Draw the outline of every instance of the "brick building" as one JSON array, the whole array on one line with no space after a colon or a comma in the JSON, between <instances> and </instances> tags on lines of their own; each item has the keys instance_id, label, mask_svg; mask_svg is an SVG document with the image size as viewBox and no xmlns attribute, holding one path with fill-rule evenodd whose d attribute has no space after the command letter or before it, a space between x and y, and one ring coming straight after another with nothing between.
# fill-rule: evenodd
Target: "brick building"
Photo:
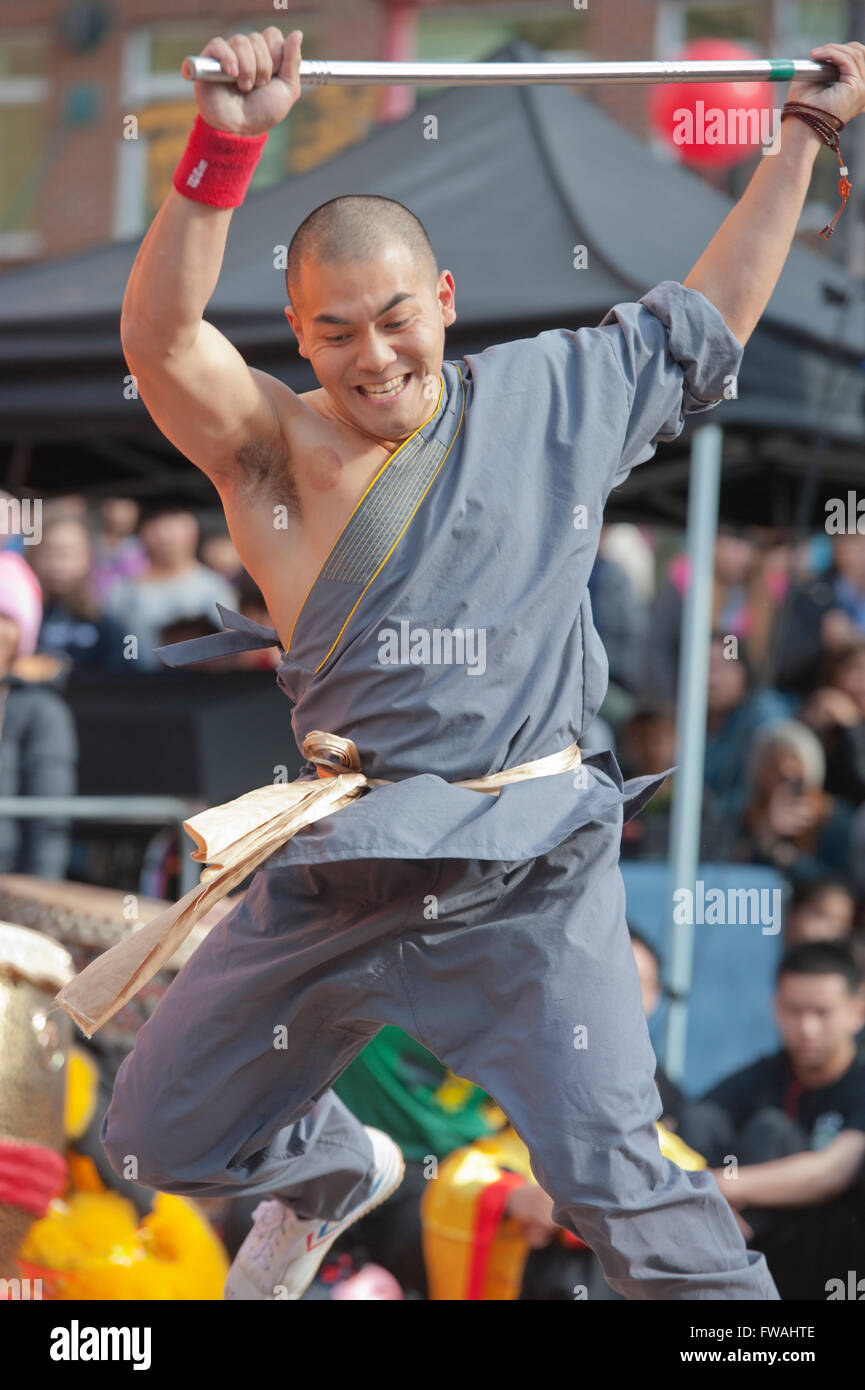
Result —
<instances>
[{"instance_id":1,"label":"brick building","mask_svg":"<svg viewBox=\"0 0 865 1390\"><path fill-rule=\"evenodd\" d=\"M77 252L110 240L141 235L166 193L195 112L191 87L179 75L180 58L201 48L211 36L277 25L284 31L304 29L304 57L478 60L513 36L563 58L630 59L671 56L685 39L709 35L739 39L766 56L806 57L812 44L845 34L846 0L751 0L746 4L710 0L467 0L457 5L432 0L274 0L268 9L266 0L112 0L0 0L0 269ZM291 172L308 169L366 135L376 122L395 119L423 100L423 89L335 88L308 89L288 121L271 133L252 188L265 188ZM629 129L646 140L646 87L594 87L589 94ZM837 178L828 160L819 162L802 229L819 227L836 205ZM750 162L719 178L734 196L744 185L754 165Z\"/></svg>"}]
</instances>

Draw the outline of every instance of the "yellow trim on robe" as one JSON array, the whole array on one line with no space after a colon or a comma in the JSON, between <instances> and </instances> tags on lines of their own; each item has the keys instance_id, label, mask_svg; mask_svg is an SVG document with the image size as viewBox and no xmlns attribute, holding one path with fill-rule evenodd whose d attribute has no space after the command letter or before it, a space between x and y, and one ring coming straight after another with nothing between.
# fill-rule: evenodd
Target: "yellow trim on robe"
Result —
<instances>
[{"instance_id":1,"label":"yellow trim on robe","mask_svg":"<svg viewBox=\"0 0 865 1390\"><path fill-rule=\"evenodd\" d=\"M461 371L458 367L462 389L462 408L460 418L453 438L439 466L399 534L362 591L346 618L333 643L320 664L315 669L315 675L320 671L337 645L354 612L362 600L366 592L388 560L410 524L444 465L454 444L459 436L464 416L465 398L465 389Z\"/></svg>"},{"instance_id":2,"label":"yellow trim on robe","mask_svg":"<svg viewBox=\"0 0 865 1390\"><path fill-rule=\"evenodd\" d=\"M365 489L340 531L305 595L289 634L288 643L284 650L287 658L290 651L294 633L310 594L317 584L333 553L368 493L402 450L435 416L439 408L444 388L444 377L440 371L440 389L435 408L429 417L410 436L405 439L383 464Z\"/></svg>"}]
</instances>

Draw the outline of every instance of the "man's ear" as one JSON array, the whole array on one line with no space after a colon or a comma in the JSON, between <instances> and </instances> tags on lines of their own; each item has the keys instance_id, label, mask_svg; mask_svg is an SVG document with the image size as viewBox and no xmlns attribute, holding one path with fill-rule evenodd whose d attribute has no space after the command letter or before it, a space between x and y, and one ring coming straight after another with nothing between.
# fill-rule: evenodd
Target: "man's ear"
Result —
<instances>
[{"instance_id":1,"label":"man's ear","mask_svg":"<svg viewBox=\"0 0 865 1390\"><path fill-rule=\"evenodd\" d=\"M438 286L438 296L441 307L444 326L449 327L457 318L455 307L455 283L451 272L445 268L440 274Z\"/></svg>"},{"instance_id":2,"label":"man's ear","mask_svg":"<svg viewBox=\"0 0 865 1390\"><path fill-rule=\"evenodd\" d=\"M284 313L292 329L298 342L298 349L301 356L308 357L308 354L304 346L302 332L299 327L299 319L290 306L285 306Z\"/></svg>"}]
</instances>

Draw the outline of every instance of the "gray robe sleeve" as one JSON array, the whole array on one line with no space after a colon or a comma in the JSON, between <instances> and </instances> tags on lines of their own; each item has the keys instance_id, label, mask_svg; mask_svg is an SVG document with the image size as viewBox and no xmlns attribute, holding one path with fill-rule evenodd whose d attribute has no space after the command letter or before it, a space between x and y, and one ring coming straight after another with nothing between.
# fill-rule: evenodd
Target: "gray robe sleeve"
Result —
<instances>
[{"instance_id":1,"label":"gray robe sleeve","mask_svg":"<svg viewBox=\"0 0 865 1390\"><path fill-rule=\"evenodd\" d=\"M611 391L611 409L627 421L621 445L620 458L610 485L623 483L632 467L653 457L658 443L677 439L684 427L684 415L706 411L732 395L731 382L738 373L744 350L715 305L700 292L673 281L663 281L637 301L618 304L612 308L594 331L603 334L621 384Z\"/></svg>"}]
</instances>

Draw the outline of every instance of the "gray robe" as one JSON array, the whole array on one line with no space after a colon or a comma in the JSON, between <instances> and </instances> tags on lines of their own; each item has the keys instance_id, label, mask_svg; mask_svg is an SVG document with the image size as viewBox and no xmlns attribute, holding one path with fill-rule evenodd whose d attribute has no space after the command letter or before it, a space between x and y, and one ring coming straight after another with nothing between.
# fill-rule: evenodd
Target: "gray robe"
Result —
<instances>
[{"instance_id":1,"label":"gray robe","mask_svg":"<svg viewBox=\"0 0 865 1390\"><path fill-rule=\"evenodd\" d=\"M718 401L743 352L705 297L666 281L637 303L618 305L597 329L553 330L442 365L440 391L429 418L382 466L329 554L301 609L277 678L293 702L297 743L316 728L354 740L367 777L394 778L298 833L263 862L242 899L192 954L122 1065L100 1135L115 1172L135 1153L140 1182L195 1198L278 1193L320 1243L381 1200L386 1140L350 1114L331 1085L383 1025L401 1026L452 1070L492 1095L530 1151L533 1176L553 1200L552 1217L593 1249L612 1288L624 1298L778 1300L764 1256L748 1249L710 1171L686 1171L661 1154L656 1126L662 1110L618 867L622 817L634 814L663 776L625 783L611 752L592 754L575 770L506 786L497 797L451 785L562 750L589 729L605 693L608 668L586 595L607 496L634 466L683 429L683 415ZM222 610L225 632L162 651L169 663L279 642L275 632ZM250 1297L238 1270L226 1296Z\"/></svg>"},{"instance_id":2,"label":"gray robe","mask_svg":"<svg viewBox=\"0 0 865 1390\"><path fill-rule=\"evenodd\" d=\"M636 302L615 305L596 328L554 329L442 364L440 394L427 421L394 452L358 503L305 599L276 678L294 704L292 723L298 745L316 728L354 740L366 776L394 780L296 835L267 861L267 867L364 858L523 860L544 853L621 803L626 821L638 812L668 774L625 780L611 751L587 755L580 770L516 783L494 796L449 785L554 753L588 731L607 689L607 659L592 620L587 581L597 552L605 502L611 490L684 428L684 415L708 410L724 398L744 352L716 307L699 292L665 280ZM275 632L219 607L225 632L156 650L170 666L229 652L280 643ZM318 775L308 763L300 778Z\"/></svg>"}]
</instances>

